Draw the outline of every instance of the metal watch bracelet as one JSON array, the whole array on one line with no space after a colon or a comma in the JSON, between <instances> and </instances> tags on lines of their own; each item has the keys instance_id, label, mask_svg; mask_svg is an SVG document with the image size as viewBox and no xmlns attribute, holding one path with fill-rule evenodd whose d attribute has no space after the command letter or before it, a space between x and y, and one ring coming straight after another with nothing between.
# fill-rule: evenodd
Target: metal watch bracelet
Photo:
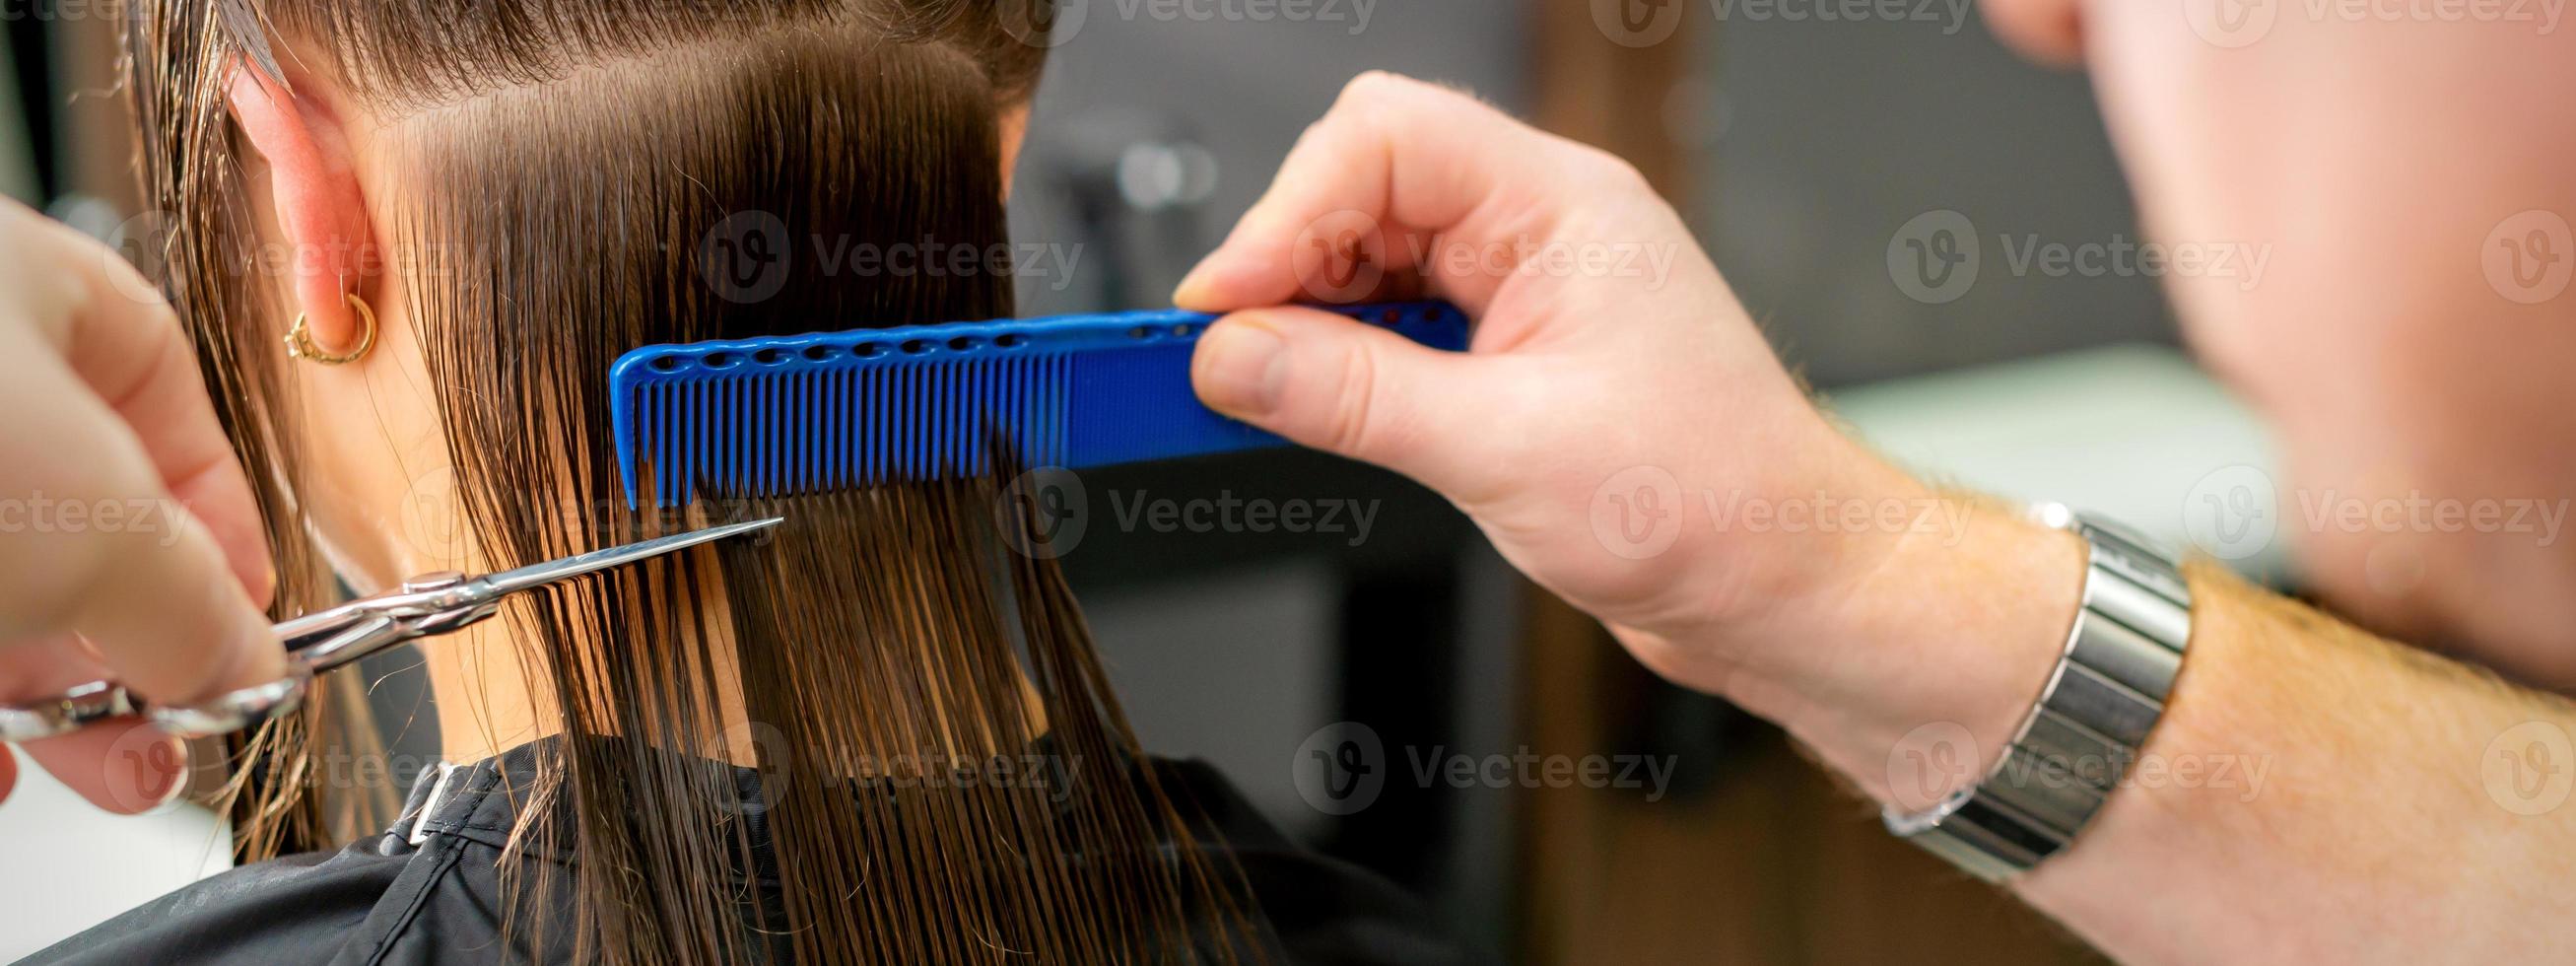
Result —
<instances>
[{"instance_id":1,"label":"metal watch bracelet","mask_svg":"<svg viewBox=\"0 0 2576 966\"><path fill-rule=\"evenodd\" d=\"M2164 709L2191 632L2191 598L2177 565L2120 526L2049 504L2033 510L2040 522L2080 534L2090 545L2080 607L2064 649L2036 703L2007 748L1975 787L1955 792L1928 810L1908 814L1889 808L1882 814L1887 828L1987 881L1999 881L2035 866L2074 839L2117 786Z\"/></svg>"}]
</instances>

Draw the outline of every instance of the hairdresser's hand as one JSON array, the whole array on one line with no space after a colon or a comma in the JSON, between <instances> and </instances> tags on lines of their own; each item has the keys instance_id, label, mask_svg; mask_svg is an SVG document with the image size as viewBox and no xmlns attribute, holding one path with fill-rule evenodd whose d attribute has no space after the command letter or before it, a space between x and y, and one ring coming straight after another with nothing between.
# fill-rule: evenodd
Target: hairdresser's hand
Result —
<instances>
[{"instance_id":1,"label":"hairdresser's hand","mask_svg":"<svg viewBox=\"0 0 2576 966\"><path fill-rule=\"evenodd\" d=\"M1663 675L1783 719L1865 703L1907 705L1902 676L1948 655L1889 637L1935 635L1943 574L2002 565L1959 557L1979 534L2045 555L2068 596L2028 637L2043 653L2072 610L2074 558L2016 523L1969 527L1964 512L1846 439L1809 403L1676 214L1628 164L1608 154L1533 130L1465 95L1409 79L1374 73L1354 81L1330 113L1302 136L1270 191L1175 294L1185 308L1233 313L1206 333L1194 363L1194 383L1208 405L1303 443L1393 468L1448 496L1530 577L1608 623L1635 655ZM1325 313L1269 305L1419 294L1446 296L1478 320L1470 354L1443 354ZM2046 665L2042 656L1984 695L1925 695L1902 712L1916 721L1976 719L1972 727L2008 729ZM2015 634L1986 612L1982 634Z\"/></svg>"},{"instance_id":2,"label":"hairdresser's hand","mask_svg":"<svg viewBox=\"0 0 2576 966\"><path fill-rule=\"evenodd\" d=\"M15 203L0 200L0 579L0 702L18 702L111 676L151 700L182 703L275 678L283 671L283 654L261 612L273 588L271 565L247 481L216 419L189 345L171 310L116 253ZM178 742L141 724L121 724L27 744L28 755L89 800L116 812L142 812L175 792L185 761ZM0 799L15 785L16 763L0 753Z\"/></svg>"}]
</instances>

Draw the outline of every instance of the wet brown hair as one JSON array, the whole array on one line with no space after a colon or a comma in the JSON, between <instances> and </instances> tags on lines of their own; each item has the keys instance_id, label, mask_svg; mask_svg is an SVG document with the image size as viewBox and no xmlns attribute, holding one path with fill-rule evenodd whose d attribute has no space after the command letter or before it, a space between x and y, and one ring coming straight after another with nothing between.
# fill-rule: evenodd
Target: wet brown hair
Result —
<instances>
[{"instance_id":1,"label":"wet brown hair","mask_svg":"<svg viewBox=\"0 0 2576 966\"><path fill-rule=\"evenodd\" d=\"M459 514L484 565L504 568L726 518L785 515L771 539L727 543L514 602L501 618L560 708L561 741L546 744L504 867L516 956L558 955L613 962L1149 961L1258 959L1239 881L1145 768L1060 572L1045 556L1011 552L994 477L639 513L624 506L606 429L605 374L619 352L642 344L1004 316L1012 309L1009 274L836 276L794 263L777 293L753 300L712 281L700 240L741 213L777 220L786 237L889 247L927 239L987 249L1006 238L997 114L1028 99L1041 61L1039 0L148 0L138 7L130 47L146 200L172 216L165 283L196 335L220 413L254 476L280 565L282 614L324 604L331 585L297 504L299 453L275 287L251 269L257 242L239 170L246 150L223 105L227 71L243 63L281 77L277 37L331 52L330 75L382 117L417 203L374 214L402 272L453 462ZM329 845L383 821L315 794L311 762L335 723L364 709L343 694L242 746L244 789L233 813L243 858ZM728 760L747 745L761 780L745 790ZM558 853L578 862L568 877L545 871Z\"/></svg>"}]
</instances>

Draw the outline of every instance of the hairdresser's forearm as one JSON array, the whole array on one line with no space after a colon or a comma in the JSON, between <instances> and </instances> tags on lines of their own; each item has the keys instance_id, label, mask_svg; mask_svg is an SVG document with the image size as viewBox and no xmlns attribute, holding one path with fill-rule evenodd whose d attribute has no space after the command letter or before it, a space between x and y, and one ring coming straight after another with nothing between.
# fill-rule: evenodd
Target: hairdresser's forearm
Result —
<instances>
[{"instance_id":1,"label":"hairdresser's forearm","mask_svg":"<svg viewBox=\"0 0 2576 966\"><path fill-rule=\"evenodd\" d=\"M1874 460L1864 459L1849 490L1874 494L1872 501L1941 509L1918 516L1948 522L1833 534L1817 532L1767 548L1775 557L1828 558L1839 561L1807 589L1776 594L1752 617L1733 612L1721 627L1662 627L1656 635L1613 626L1643 661L1676 680L1717 691L1740 706L1781 724L1839 773L1880 802L1924 798L1920 782L1890 788L1891 757L1902 767L1908 734L1951 745L1936 749L1953 768L1978 767L2010 739L2043 685L2074 618L2083 585L2083 548L2077 537L2020 519L2017 511L1994 504L1951 500ZM1724 669L1688 666L1689 656L1711 653L1741 656Z\"/></svg>"},{"instance_id":2,"label":"hairdresser's forearm","mask_svg":"<svg viewBox=\"0 0 2576 966\"><path fill-rule=\"evenodd\" d=\"M2564 960L2576 933L2576 804L2547 783L2568 780L2565 734L2576 727L2576 711L2564 701L2514 689L2431 656L2380 641L2216 574L2196 574L2197 626L2181 685L2145 752L2170 764L2239 762L2236 788L2162 780L2115 794L2074 848L2021 881L2021 895L2116 955L2133 962L2535 962ZM2555 745L2544 757L2516 762L2536 742ZM2265 768L2258 784L2244 769Z\"/></svg>"},{"instance_id":3,"label":"hairdresser's forearm","mask_svg":"<svg viewBox=\"0 0 2576 966\"><path fill-rule=\"evenodd\" d=\"M2016 883L2017 892L2114 956L2132 962L2285 961L2532 961L2576 945L2576 915L2564 883L2576 880L2576 801L2530 818L2507 809L2481 772L2496 738L2528 720L2576 730L2576 716L2565 703L2505 687L2435 658L2378 641L2206 570L2193 575L2196 626L2171 704L2130 776L2073 846ZM1963 727L1986 757L2018 726L2055 658L2074 614L2082 563L2074 538L1990 513L1971 515L1956 539L1910 535L1841 600L1781 608L1804 642L1779 642L1797 659L1740 671L1724 690L1749 708L1779 720L1831 766L1880 801L1903 800L1916 746Z\"/></svg>"}]
</instances>

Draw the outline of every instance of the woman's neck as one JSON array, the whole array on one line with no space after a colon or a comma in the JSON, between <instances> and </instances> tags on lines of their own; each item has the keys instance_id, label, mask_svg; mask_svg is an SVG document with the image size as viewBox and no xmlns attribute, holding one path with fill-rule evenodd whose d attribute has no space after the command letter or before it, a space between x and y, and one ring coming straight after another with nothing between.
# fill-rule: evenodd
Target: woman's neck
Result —
<instances>
[{"instance_id":1,"label":"woman's neck","mask_svg":"<svg viewBox=\"0 0 2576 966\"><path fill-rule=\"evenodd\" d=\"M458 763L476 761L566 731L565 718L554 691L556 680L549 649L522 639L507 614L422 645L438 718L443 759ZM729 641L718 641L714 647L689 649L712 663L691 672L702 684L714 718L707 734L658 736L655 741L708 756L722 755L738 765L757 761L748 718L739 699L740 681Z\"/></svg>"},{"instance_id":2,"label":"woman's neck","mask_svg":"<svg viewBox=\"0 0 2576 966\"><path fill-rule=\"evenodd\" d=\"M535 637L505 602L501 614L460 631L419 642L438 723L442 759L454 763L475 762L568 730L557 692L556 648ZM658 738L704 755L718 747L737 764L753 761L748 729L737 727L747 719L739 701L739 678L729 641L715 641L716 646L689 650L706 656L712 665L696 670L714 710L713 734ZM434 559L397 547L411 573L450 568L473 574L494 569L468 547L451 559ZM704 626L725 627L727 610L721 592L711 588L703 598L710 619ZM575 648L590 642L570 641Z\"/></svg>"},{"instance_id":3,"label":"woman's neck","mask_svg":"<svg viewBox=\"0 0 2576 966\"><path fill-rule=\"evenodd\" d=\"M420 644L433 695L444 760L460 763L476 761L560 732L562 718L550 690L544 683L552 676L543 656L517 644L504 620L495 620Z\"/></svg>"}]
</instances>

